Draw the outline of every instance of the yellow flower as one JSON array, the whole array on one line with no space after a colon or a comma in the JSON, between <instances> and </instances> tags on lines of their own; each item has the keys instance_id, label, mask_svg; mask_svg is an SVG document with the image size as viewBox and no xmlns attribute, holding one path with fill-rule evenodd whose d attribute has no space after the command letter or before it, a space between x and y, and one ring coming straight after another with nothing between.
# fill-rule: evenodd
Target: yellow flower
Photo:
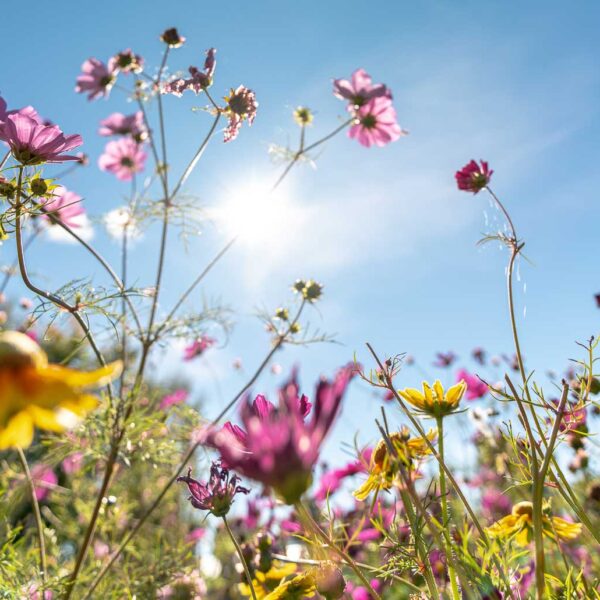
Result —
<instances>
[{"instance_id":1,"label":"yellow flower","mask_svg":"<svg viewBox=\"0 0 600 600\"><path fill-rule=\"evenodd\" d=\"M314 574L310 571L308 571L298 575L292 579L282 583L274 590L265 597L264 600L302 600L305 598L313 597L316 590Z\"/></svg>"},{"instance_id":2,"label":"yellow flower","mask_svg":"<svg viewBox=\"0 0 600 600\"><path fill-rule=\"evenodd\" d=\"M448 415L456 410L467 388L465 381L463 380L452 386L445 392L442 385L439 380L435 380L432 388L428 383L423 382L423 392L413 388L407 388L403 390L398 390L399 395L417 409L422 412L428 415L436 418Z\"/></svg>"},{"instance_id":3,"label":"yellow flower","mask_svg":"<svg viewBox=\"0 0 600 600\"><path fill-rule=\"evenodd\" d=\"M533 527L533 504L528 501L518 502L513 506L511 514L504 517L486 529L489 537L505 539L513 537L520 546L527 546L532 539ZM572 523L558 517L550 516L546 507L542 517L544 535L555 540L569 541L578 537L582 529L581 523Z\"/></svg>"},{"instance_id":4,"label":"yellow flower","mask_svg":"<svg viewBox=\"0 0 600 600\"><path fill-rule=\"evenodd\" d=\"M84 392L86 388L101 386L120 374L121 363L117 362L92 372L84 372L49 364L47 356L37 343L23 333L12 331L0 332L0 450L19 447L24 449L32 443L35 427L51 431L62 431L75 423L78 419L97 406L98 401L96 397Z\"/></svg>"},{"instance_id":5,"label":"yellow flower","mask_svg":"<svg viewBox=\"0 0 600 600\"><path fill-rule=\"evenodd\" d=\"M390 434L390 440L396 452L391 457L388 445L384 439L380 440L372 454L370 463L368 479L354 492L354 497L363 502L371 492L391 488L402 464L411 472L414 467L414 461L424 458L431 451L424 437L412 438L408 429L404 426L400 431ZM433 443L437 436L437 430L430 430L427 434L427 439Z\"/></svg>"},{"instance_id":6,"label":"yellow flower","mask_svg":"<svg viewBox=\"0 0 600 600\"><path fill-rule=\"evenodd\" d=\"M272 567L266 572L256 571L253 581L253 586L258 600L263 600L272 591L278 586L282 579L295 574L297 568L296 564L290 563L274 563ZM246 597L251 597L250 587L245 583L241 583L237 586L241 594Z\"/></svg>"}]
</instances>

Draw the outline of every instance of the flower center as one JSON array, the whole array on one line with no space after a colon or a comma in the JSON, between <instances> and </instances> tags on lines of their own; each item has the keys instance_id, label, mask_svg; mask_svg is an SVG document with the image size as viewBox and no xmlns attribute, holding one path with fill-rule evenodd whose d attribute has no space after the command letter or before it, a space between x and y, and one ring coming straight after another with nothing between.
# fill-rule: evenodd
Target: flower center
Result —
<instances>
[{"instance_id":1,"label":"flower center","mask_svg":"<svg viewBox=\"0 0 600 600\"><path fill-rule=\"evenodd\" d=\"M120 164L124 167L131 169L134 167L134 163L132 159L129 157L124 157L122 158L121 159Z\"/></svg>"},{"instance_id":2,"label":"flower center","mask_svg":"<svg viewBox=\"0 0 600 600\"><path fill-rule=\"evenodd\" d=\"M372 129L376 127L377 123L377 119L376 119L375 115L374 115L370 113L362 117L360 121L362 126L368 129Z\"/></svg>"}]
</instances>

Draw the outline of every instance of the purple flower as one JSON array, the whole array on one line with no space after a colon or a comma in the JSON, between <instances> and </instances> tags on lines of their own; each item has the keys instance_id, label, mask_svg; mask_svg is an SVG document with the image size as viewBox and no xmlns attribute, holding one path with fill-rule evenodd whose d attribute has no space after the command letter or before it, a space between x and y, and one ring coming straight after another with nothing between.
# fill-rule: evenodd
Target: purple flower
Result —
<instances>
[{"instance_id":1,"label":"purple flower","mask_svg":"<svg viewBox=\"0 0 600 600\"><path fill-rule=\"evenodd\" d=\"M180 404L185 402L189 396L189 392L184 389L178 389L172 393L165 396L160 402L159 407L161 410L165 410L171 406Z\"/></svg>"},{"instance_id":2,"label":"purple flower","mask_svg":"<svg viewBox=\"0 0 600 600\"><path fill-rule=\"evenodd\" d=\"M464 369L462 369L457 372L456 381L464 380L467 385L467 390L465 394L467 400L476 400L485 396L488 392L488 386L480 379L477 376L470 373Z\"/></svg>"},{"instance_id":3,"label":"purple flower","mask_svg":"<svg viewBox=\"0 0 600 600\"><path fill-rule=\"evenodd\" d=\"M351 80L339 79L334 79L334 95L341 99L348 100L350 103L349 109L351 110L355 107L361 107L373 98L384 98L392 99L391 91L383 84L377 84L373 85L371 78L364 69L356 69L351 77Z\"/></svg>"},{"instance_id":4,"label":"purple flower","mask_svg":"<svg viewBox=\"0 0 600 600\"><path fill-rule=\"evenodd\" d=\"M49 467L42 464L37 464L31 470L31 476L36 488L35 492L36 498L40 502L46 499L51 490L55 488L58 483L58 478L55 472Z\"/></svg>"},{"instance_id":5,"label":"purple flower","mask_svg":"<svg viewBox=\"0 0 600 600\"><path fill-rule=\"evenodd\" d=\"M367 472L367 466L370 461L372 449L368 448L363 451L360 459L350 462L341 468L326 472L322 476L314 496L316 501L324 501L339 489L344 479L359 473Z\"/></svg>"},{"instance_id":6,"label":"purple flower","mask_svg":"<svg viewBox=\"0 0 600 600\"><path fill-rule=\"evenodd\" d=\"M126 181L130 181L135 173L143 171L147 155L144 151L142 146L129 137L109 142L108 142L103 153L99 158L98 165L101 170L113 173L119 180Z\"/></svg>"},{"instance_id":7,"label":"purple flower","mask_svg":"<svg viewBox=\"0 0 600 600\"><path fill-rule=\"evenodd\" d=\"M224 133L224 142L228 142L234 140L237 136L244 120L247 120L249 126L251 126L255 118L258 106L254 92L241 84L237 89L231 89L230 95L225 98L227 104L224 113L229 118L229 123Z\"/></svg>"},{"instance_id":8,"label":"purple flower","mask_svg":"<svg viewBox=\"0 0 600 600\"><path fill-rule=\"evenodd\" d=\"M230 477L228 469L222 468L218 462L212 462L209 481L205 483L199 482L191 477L191 467L188 471L187 475L178 477L176 481L186 483L190 494L189 499L193 507L202 510L206 510L218 517L223 517L228 513L237 493L248 494L250 490L239 485L240 479L236 474Z\"/></svg>"},{"instance_id":9,"label":"purple flower","mask_svg":"<svg viewBox=\"0 0 600 600\"><path fill-rule=\"evenodd\" d=\"M201 337L195 340L189 345L184 349L184 361L190 361L199 356L200 356L207 350L216 344L216 339L213 338L206 335L202 335Z\"/></svg>"},{"instance_id":10,"label":"purple flower","mask_svg":"<svg viewBox=\"0 0 600 600\"><path fill-rule=\"evenodd\" d=\"M450 366L457 360L457 356L454 352L450 351L446 353L440 352L436 353L436 359L433 363L434 366L439 367L445 368Z\"/></svg>"},{"instance_id":11,"label":"purple flower","mask_svg":"<svg viewBox=\"0 0 600 600\"><path fill-rule=\"evenodd\" d=\"M457 184L459 190L466 191L476 194L488 185L494 170L489 170L487 162L480 160L480 165L474 160L472 160L460 170L456 172L455 176Z\"/></svg>"},{"instance_id":12,"label":"purple flower","mask_svg":"<svg viewBox=\"0 0 600 600\"><path fill-rule=\"evenodd\" d=\"M175 79L164 86L163 93L169 93L179 97L188 89L192 90L195 94L199 94L205 89L212 85L213 78L216 65L216 48L211 48L206 51L206 56L203 71L194 66L190 66L188 70L191 77L186 79L182 78Z\"/></svg>"},{"instance_id":13,"label":"purple flower","mask_svg":"<svg viewBox=\"0 0 600 600\"><path fill-rule=\"evenodd\" d=\"M131 136L135 141L139 143L143 141L147 138L148 134L145 124L142 111L138 111L130 115L125 115L121 113L114 113L100 122L101 127L98 132L100 136L111 136L115 135L126 136Z\"/></svg>"},{"instance_id":14,"label":"purple flower","mask_svg":"<svg viewBox=\"0 0 600 600\"><path fill-rule=\"evenodd\" d=\"M358 108L355 114L356 118L356 122L350 128L348 132L349 137L357 140L361 145L368 147L375 145L381 147L397 140L407 133L400 126L397 121L396 112L389 97L383 96L373 98Z\"/></svg>"},{"instance_id":15,"label":"purple flower","mask_svg":"<svg viewBox=\"0 0 600 600\"><path fill-rule=\"evenodd\" d=\"M53 192L52 196L43 206L45 211L50 214L43 217L48 223L52 224L53 220L50 216L59 221L70 228L75 229L82 227L85 223L81 221L81 216L85 215L85 211L81 204L82 197L73 192L68 190L64 186L59 186Z\"/></svg>"},{"instance_id":16,"label":"purple flower","mask_svg":"<svg viewBox=\"0 0 600 600\"><path fill-rule=\"evenodd\" d=\"M67 161L77 161L79 157L62 154L79 146L83 143L82 137L77 134L65 136L58 126L41 124L38 120L22 113L8 114L5 121L0 124L0 138L7 142L15 159L25 166L39 165L45 162L54 163L59 163Z\"/></svg>"},{"instance_id":17,"label":"purple flower","mask_svg":"<svg viewBox=\"0 0 600 600\"><path fill-rule=\"evenodd\" d=\"M244 429L229 422L219 430L210 429L205 436L206 444L218 450L225 464L246 476L272 488L288 504L294 504L310 486L313 468L319 457L320 448L330 429L339 411L342 398L355 371L354 365L349 365L339 370L333 381L322 379L317 386L311 419L306 419L311 406L305 397L281 395L277 408L262 396L258 396L252 404L244 402L241 408L241 417Z\"/></svg>"},{"instance_id":18,"label":"purple flower","mask_svg":"<svg viewBox=\"0 0 600 600\"><path fill-rule=\"evenodd\" d=\"M114 59L110 59L107 65L101 61L95 58L90 58L82 64L82 71L81 75L77 77L76 83L75 92L80 93L88 93L88 100L94 100L100 96L107 97L116 79L116 67Z\"/></svg>"},{"instance_id":19,"label":"purple flower","mask_svg":"<svg viewBox=\"0 0 600 600\"><path fill-rule=\"evenodd\" d=\"M481 365L485 365L486 361L486 352L483 348L479 347L478 347L474 349L473 350L471 354L474 360L477 362Z\"/></svg>"},{"instance_id":20,"label":"purple flower","mask_svg":"<svg viewBox=\"0 0 600 600\"><path fill-rule=\"evenodd\" d=\"M36 110L31 106L27 106L21 109L7 110L7 104L5 100L0 96L0 140L6 141L2 134L2 126L3 122L7 119L9 115L17 114L21 114L29 117L38 123L42 123L42 121Z\"/></svg>"}]
</instances>

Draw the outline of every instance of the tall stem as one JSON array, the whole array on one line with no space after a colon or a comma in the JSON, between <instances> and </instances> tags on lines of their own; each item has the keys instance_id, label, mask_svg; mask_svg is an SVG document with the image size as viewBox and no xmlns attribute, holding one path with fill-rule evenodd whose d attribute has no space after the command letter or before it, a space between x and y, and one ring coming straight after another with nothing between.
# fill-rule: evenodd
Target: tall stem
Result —
<instances>
[{"instance_id":1,"label":"tall stem","mask_svg":"<svg viewBox=\"0 0 600 600\"><path fill-rule=\"evenodd\" d=\"M37 499L35 485L26 458L22 449L18 446L17 451L28 485L30 493L30 498L32 503L38 537L40 560L40 568L42 580L44 584L46 583L47 569L44 534L44 528L38 501Z\"/></svg>"},{"instance_id":2,"label":"tall stem","mask_svg":"<svg viewBox=\"0 0 600 600\"><path fill-rule=\"evenodd\" d=\"M253 600L257 600L256 592L253 585L252 576L249 569L242 550L233 533L231 529L225 516L223 516L223 521L230 538L234 545L244 570Z\"/></svg>"},{"instance_id":3,"label":"tall stem","mask_svg":"<svg viewBox=\"0 0 600 600\"><path fill-rule=\"evenodd\" d=\"M439 465L439 479L441 500L442 520L442 524L444 528L448 528L450 524L447 497L446 477L444 469L442 465L445 464L444 443L443 417L437 417L438 439L438 445L440 458ZM456 574L453 566L452 553L452 548L446 541L445 546L445 552L447 561L448 573L454 600L460 600L460 595L456 578Z\"/></svg>"}]
</instances>

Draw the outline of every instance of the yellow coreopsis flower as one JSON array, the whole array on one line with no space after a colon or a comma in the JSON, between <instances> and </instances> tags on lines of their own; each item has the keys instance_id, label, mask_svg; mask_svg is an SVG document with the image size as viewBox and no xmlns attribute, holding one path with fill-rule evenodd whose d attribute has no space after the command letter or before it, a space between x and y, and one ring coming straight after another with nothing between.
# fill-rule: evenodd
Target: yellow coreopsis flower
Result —
<instances>
[{"instance_id":1,"label":"yellow coreopsis flower","mask_svg":"<svg viewBox=\"0 0 600 600\"><path fill-rule=\"evenodd\" d=\"M432 386L423 381L423 392L413 388L407 388L403 390L398 390L399 395L405 400L421 412L436 418L441 418L453 412L457 409L460 402L467 388L466 382L462 380L445 391L439 380L436 380Z\"/></svg>"},{"instance_id":2,"label":"yellow coreopsis flower","mask_svg":"<svg viewBox=\"0 0 600 600\"><path fill-rule=\"evenodd\" d=\"M292 579L282 583L274 590L265 597L264 600L301 600L313 597L316 590L315 579L313 572L308 571L298 575Z\"/></svg>"},{"instance_id":3,"label":"yellow coreopsis flower","mask_svg":"<svg viewBox=\"0 0 600 600\"><path fill-rule=\"evenodd\" d=\"M533 527L533 503L528 501L518 502L513 506L511 514L504 517L486 529L489 536L495 538L501 538L505 539L514 537L515 541L522 546L527 546L532 539ZM569 541L578 537L582 529L581 523L572 523L561 518L548 515L545 509L542 518L544 535L552 539L564 541Z\"/></svg>"},{"instance_id":4,"label":"yellow coreopsis flower","mask_svg":"<svg viewBox=\"0 0 600 600\"><path fill-rule=\"evenodd\" d=\"M411 438L408 428L404 427L398 432L393 433L388 437L396 452L392 455L385 439L380 440L372 454L370 463L368 479L354 492L354 496L361 501L365 500L371 492L391 488L402 464L409 470L413 469L415 460L421 459L431 452L424 437ZM437 430L430 430L427 434L428 440L433 443L437 436Z\"/></svg>"},{"instance_id":5,"label":"yellow coreopsis flower","mask_svg":"<svg viewBox=\"0 0 600 600\"><path fill-rule=\"evenodd\" d=\"M283 563L275 562L271 568L266 572L256 571L252 582L258 600L262 600L275 589L283 579L296 573L297 565L292 563ZM245 583L241 583L237 586L241 594L247 597L251 597L250 587Z\"/></svg>"},{"instance_id":6,"label":"yellow coreopsis flower","mask_svg":"<svg viewBox=\"0 0 600 600\"><path fill-rule=\"evenodd\" d=\"M98 402L96 397L83 391L88 388L101 386L118 376L121 370L121 363L117 362L92 372L83 372L48 363L47 355L37 343L25 334L14 331L0 332L0 449L29 447L33 439L35 427L51 431L62 431L75 423L78 419L97 406Z\"/></svg>"}]
</instances>

